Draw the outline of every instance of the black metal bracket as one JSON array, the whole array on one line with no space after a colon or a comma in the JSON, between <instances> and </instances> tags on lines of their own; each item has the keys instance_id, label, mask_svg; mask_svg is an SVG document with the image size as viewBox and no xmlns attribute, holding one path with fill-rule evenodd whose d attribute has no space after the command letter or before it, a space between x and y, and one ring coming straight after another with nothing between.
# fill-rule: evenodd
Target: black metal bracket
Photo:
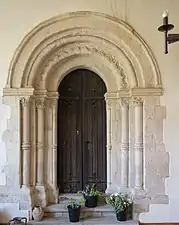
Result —
<instances>
[{"instance_id":1,"label":"black metal bracket","mask_svg":"<svg viewBox=\"0 0 179 225\"><path fill-rule=\"evenodd\" d=\"M161 25L158 29L158 31L163 32L164 32L165 38L165 54L169 53L168 52L168 44L171 44L179 41L179 34L168 34L168 31L172 30L174 27L174 25L173 24L169 24L168 21L168 16L165 16L163 19L163 25Z\"/></svg>"}]
</instances>

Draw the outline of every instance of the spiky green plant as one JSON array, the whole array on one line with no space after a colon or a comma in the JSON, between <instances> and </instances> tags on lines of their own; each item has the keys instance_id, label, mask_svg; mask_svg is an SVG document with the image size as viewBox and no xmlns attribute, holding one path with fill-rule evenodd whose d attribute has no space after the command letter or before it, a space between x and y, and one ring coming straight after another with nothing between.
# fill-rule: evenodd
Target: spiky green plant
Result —
<instances>
[{"instance_id":1,"label":"spiky green plant","mask_svg":"<svg viewBox=\"0 0 179 225\"><path fill-rule=\"evenodd\" d=\"M91 185L86 185L85 189L82 191L77 192L80 193L81 193L86 196L100 196L102 193L101 192L97 190L96 185L98 185L94 183L90 186Z\"/></svg>"},{"instance_id":2,"label":"spiky green plant","mask_svg":"<svg viewBox=\"0 0 179 225\"><path fill-rule=\"evenodd\" d=\"M84 202L85 204L85 199L84 198L78 199L71 198L69 202L69 204L71 207L72 208L79 208Z\"/></svg>"}]
</instances>

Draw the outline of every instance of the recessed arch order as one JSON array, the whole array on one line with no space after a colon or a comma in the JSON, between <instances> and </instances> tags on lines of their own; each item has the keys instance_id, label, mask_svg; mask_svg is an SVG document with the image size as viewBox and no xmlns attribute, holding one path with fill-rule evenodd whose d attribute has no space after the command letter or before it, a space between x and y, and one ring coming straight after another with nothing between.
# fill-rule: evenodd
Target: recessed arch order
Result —
<instances>
[{"instance_id":1,"label":"recessed arch order","mask_svg":"<svg viewBox=\"0 0 179 225\"><path fill-rule=\"evenodd\" d=\"M33 29L24 39L16 51L11 64L7 81L6 88L25 88L44 89L52 91L57 91L57 85L70 70L77 68L89 68L101 76L105 83L109 92L124 89L147 88L155 88L157 92L162 92L162 85L160 73L157 64L153 55L149 48L142 38L128 25L124 22L113 18L104 14L93 12L77 12L73 13L68 13L64 15L53 18L42 23Z\"/></svg>"}]
</instances>

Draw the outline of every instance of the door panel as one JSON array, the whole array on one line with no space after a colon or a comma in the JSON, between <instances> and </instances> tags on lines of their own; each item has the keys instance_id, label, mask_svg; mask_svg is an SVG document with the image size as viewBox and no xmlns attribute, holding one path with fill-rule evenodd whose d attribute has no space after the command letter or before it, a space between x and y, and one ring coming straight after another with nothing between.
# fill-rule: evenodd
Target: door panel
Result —
<instances>
[{"instance_id":1,"label":"door panel","mask_svg":"<svg viewBox=\"0 0 179 225\"><path fill-rule=\"evenodd\" d=\"M106 150L106 113L104 97L106 90L105 85L99 76L88 70L75 70L65 77L59 87L59 95L60 93L58 113L59 111L58 122L58 181L60 192L76 192L79 190L83 189L86 184L98 182L98 186L101 190L105 190L106 186L107 173Z\"/></svg>"},{"instance_id":2,"label":"door panel","mask_svg":"<svg viewBox=\"0 0 179 225\"><path fill-rule=\"evenodd\" d=\"M87 99L89 100L85 100L84 109L85 109L84 118L84 123L85 125L84 130L84 134L85 138L88 142L85 146L84 151L83 149L84 159L84 169L85 173L83 178L86 184L99 182L98 183L98 188L105 190L106 186L107 159L106 158L106 128L103 123L104 120L105 122L105 106L104 101L99 100L95 100Z\"/></svg>"},{"instance_id":3,"label":"door panel","mask_svg":"<svg viewBox=\"0 0 179 225\"><path fill-rule=\"evenodd\" d=\"M60 189L62 189L64 193L65 192L77 192L81 187L81 165L80 167L81 161L81 141L80 134L76 134L78 133L76 132L80 130L80 101L75 99L71 99L69 100L65 99L61 99L59 106L59 110L62 109L61 116L59 122L59 124L61 124L59 131L59 139L60 147L59 152L60 152L58 160L59 176L58 175L60 185Z\"/></svg>"}]
</instances>

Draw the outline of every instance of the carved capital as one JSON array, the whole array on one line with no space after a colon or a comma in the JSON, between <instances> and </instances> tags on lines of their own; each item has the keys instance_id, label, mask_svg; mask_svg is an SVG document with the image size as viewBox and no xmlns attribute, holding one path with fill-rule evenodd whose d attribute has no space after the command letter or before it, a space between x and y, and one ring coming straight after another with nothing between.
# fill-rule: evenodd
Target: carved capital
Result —
<instances>
[{"instance_id":1,"label":"carved capital","mask_svg":"<svg viewBox=\"0 0 179 225\"><path fill-rule=\"evenodd\" d=\"M129 98L121 98L120 101L122 107L129 107Z\"/></svg>"},{"instance_id":2,"label":"carved capital","mask_svg":"<svg viewBox=\"0 0 179 225\"><path fill-rule=\"evenodd\" d=\"M112 99L106 98L105 101L106 101L106 105L108 109L111 109L112 105Z\"/></svg>"},{"instance_id":3,"label":"carved capital","mask_svg":"<svg viewBox=\"0 0 179 225\"><path fill-rule=\"evenodd\" d=\"M112 107L110 103L108 103L110 102L106 103L106 107L108 111L111 111L112 109Z\"/></svg>"},{"instance_id":4,"label":"carved capital","mask_svg":"<svg viewBox=\"0 0 179 225\"><path fill-rule=\"evenodd\" d=\"M27 96L29 97L22 97L20 100L21 105L23 108L27 106L31 100L31 96Z\"/></svg>"},{"instance_id":5,"label":"carved capital","mask_svg":"<svg viewBox=\"0 0 179 225\"><path fill-rule=\"evenodd\" d=\"M58 106L58 100L57 99L53 99L52 101L51 99L50 106L51 108L55 108L55 110Z\"/></svg>"},{"instance_id":6,"label":"carved capital","mask_svg":"<svg viewBox=\"0 0 179 225\"><path fill-rule=\"evenodd\" d=\"M139 106L143 104L143 98L141 97L135 97L134 96L133 101L134 106Z\"/></svg>"},{"instance_id":7,"label":"carved capital","mask_svg":"<svg viewBox=\"0 0 179 225\"><path fill-rule=\"evenodd\" d=\"M45 108L45 100L43 99L37 99L36 102L36 107L39 108Z\"/></svg>"}]
</instances>

